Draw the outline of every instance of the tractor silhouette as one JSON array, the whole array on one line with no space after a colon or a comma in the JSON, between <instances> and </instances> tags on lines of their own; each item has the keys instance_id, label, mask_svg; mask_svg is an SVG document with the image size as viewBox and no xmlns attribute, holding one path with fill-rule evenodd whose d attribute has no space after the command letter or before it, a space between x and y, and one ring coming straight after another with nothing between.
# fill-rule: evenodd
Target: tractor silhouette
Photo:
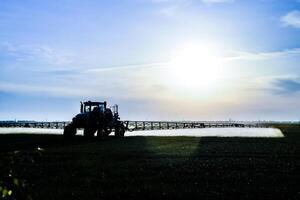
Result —
<instances>
[{"instance_id":1,"label":"tractor silhouette","mask_svg":"<svg viewBox=\"0 0 300 200\"><path fill-rule=\"evenodd\" d=\"M116 137L124 137L125 129L124 125L120 119L118 112L118 105L115 105L110 108L107 108L107 102L96 102L89 101L85 102L81 102L80 113L73 118L71 123L64 127L64 137L69 138L76 135L77 131L77 128L83 128L83 133L84 137L90 138L94 136L97 131L97 137L103 137L107 136L114 131Z\"/></svg>"}]
</instances>

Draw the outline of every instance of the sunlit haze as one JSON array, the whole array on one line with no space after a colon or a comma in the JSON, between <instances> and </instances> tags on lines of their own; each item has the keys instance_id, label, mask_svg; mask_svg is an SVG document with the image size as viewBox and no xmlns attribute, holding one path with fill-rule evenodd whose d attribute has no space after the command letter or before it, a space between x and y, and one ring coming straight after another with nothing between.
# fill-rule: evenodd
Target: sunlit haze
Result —
<instances>
[{"instance_id":1,"label":"sunlit haze","mask_svg":"<svg viewBox=\"0 0 300 200\"><path fill-rule=\"evenodd\" d=\"M177 51L174 56L171 60L170 65L170 70L169 77L165 79L171 82L176 86L181 87L186 90L195 90L200 91L206 89L214 89L213 85L219 85L218 81L222 78L223 67L221 63L221 57L217 54L216 47L212 47L210 44L202 43L191 42L184 45L177 49Z\"/></svg>"},{"instance_id":2,"label":"sunlit haze","mask_svg":"<svg viewBox=\"0 0 300 200\"><path fill-rule=\"evenodd\" d=\"M247 0L217 1L201 0L137 0L87 1L77 0L43 1L31 0L25 1L0 1L0 120L28 119L39 120L68 120L79 111L79 102L87 100L107 101L109 105L119 104L121 118L131 120L300 120L300 25L300 2L296 0L281 1L277 0Z\"/></svg>"}]
</instances>

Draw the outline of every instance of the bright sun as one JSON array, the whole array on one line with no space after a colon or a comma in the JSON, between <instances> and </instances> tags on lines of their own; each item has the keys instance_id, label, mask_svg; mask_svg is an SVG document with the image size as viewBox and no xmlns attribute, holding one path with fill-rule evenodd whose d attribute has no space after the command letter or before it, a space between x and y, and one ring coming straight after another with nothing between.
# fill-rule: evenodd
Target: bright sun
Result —
<instances>
[{"instance_id":1,"label":"bright sun","mask_svg":"<svg viewBox=\"0 0 300 200\"><path fill-rule=\"evenodd\" d=\"M195 89L208 89L217 84L222 75L221 60L216 50L212 45L208 44L198 44L193 43L189 44L186 44L177 50L173 58L170 63L172 79L175 79L172 81L176 86L180 86L184 88Z\"/></svg>"}]
</instances>

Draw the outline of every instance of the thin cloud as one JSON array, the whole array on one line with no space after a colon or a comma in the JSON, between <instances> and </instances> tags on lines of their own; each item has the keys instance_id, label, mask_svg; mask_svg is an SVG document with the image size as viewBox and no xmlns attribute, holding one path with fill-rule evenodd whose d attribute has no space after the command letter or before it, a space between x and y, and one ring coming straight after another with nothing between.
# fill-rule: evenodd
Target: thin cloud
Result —
<instances>
[{"instance_id":1,"label":"thin cloud","mask_svg":"<svg viewBox=\"0 0 300 200\"><path fill-rule=\"evenodd\" d=\"M31 93L46 94L53 96L91 96L95 95L95 91L101 90L101 93L112 96L129 96L142 95L136 91L144 91L153 90L153 85L161 85L158 87L164 87L164 83L157 82L153 83L153 74L156 77L160 75L161 70L163 71L168 67L172 67L172 62L160 62L140 64L113 66L93 68L78 68L71 71L62 69L49 71L45 75L48 79L52 77L57 81L54 83L45 81L40 85L31 85L21 81L18 84L15 79L8 82L0 82L0 91L10 91ZM253 60L263 60L270 59L270 60L287 56L296 56L300 55L300 48L292 49L270 52L260 52L256 53L246 52L236 52L237 55L223 58L228 60L226 61ZM284 78L276 77L258 84L254 84L259 86L254 90L258 90L268 85L274 89L274 91L288 91L292 89L297 89L297 82L288 81Z\"/></svg>"},{"instance_id":2,"label":"thin cloud","mask_svg":"<svg viewBox=\"0 0 300 200\"><path fill-rule=\"evenodd\" d=\"M175 14L178 12L179 6L177 5L171 5L173 6L169 6L161 8L158 12L160 14L168 17L172 17L176 15Z\"/></svg>"},{"instance_id":3,"label":"thin cloud","mask_svg":"<svg viewBox=\"0 0 300 200\"><path fill-rule=\"evenodd\" d=\"M45 61L51 64L58 65L62 65L71 64L73 61L72 56L68 54L59 52L54 50L54 49L46 45L33 45L23 44L19 45L8 43L4 43L0 44L0 51L14 57L16 60L25 61L35 61L40 60Z\"/></svg>"},{"instance_id":4,"label":"thin cloud","mask_svg":"<svg viewBox=\"0 0 300 200\"><path fill-rule=\"evenodd\" d=\"M284 24L286 26L290 26L296 28L300 28L300 12L299 10L295 10L293 11L292 11L288 13L284 16L281 19L281 20Z\"/></svg>"},{"instance_id":5,"label":"thin cloud","mask_svg":"<svg viewBox=\"0 0 300 200\"><path fill-rule=\"evenodd\" d=\"M261 52L241 52L243 51L233 52L233 54L235 55L226 57L225 59L230 61L231 60L265 60L277 58L282 57L291 56L296 55L294 56L299 56L300 54L300 48L295 48L291 49L287 49L279 51Z\"/></svg>"},{"instance_id":6,"label":"thin cloud","mask_svg":"<svg viewBox=\"0 0 300 200\"><path fill-rule=\"evenodd\" d=\"M286 95L287 94L291 94L295 93L300 92L300 84L299 80L291 79L278 79L273 81L273 86L275 87L274 91L277 93Z\"/></svg>"},{"instance_id":7,"label":"thin cloud","mask_svg":"<svg viewBox=\"0 0 300 200\"><path fill-rule=\"evenodd\" d=\"M191 2L194 0L151 0L151 2L156 3L172 3L187 2ZM231 3L235 1L233 0L202 0L200 1L207 4L222 3Z\"/></svg>"},{"instance_id":8,"label":"thin cloud","mask_svg":"<svg viewBox=\"0 0 300 200\"><path fill-rule=\"evenodd\" d=\"M209 4L224 3L231 3L235 1L233 0L202 0L203 3Z\"/></svg>"},{"instance_id":9,"label":"thin cloud","mask_svg":"<svg viewBox=\"0 0 300 200\"><path fill-rule=\"evenodd\" d=\"M187 0L151 0L152 3L160 5L161 7L158 11L158 13L167 17L173 17L183 8L191 5L192 4L199 3L199 1ZM204 4L208 5L224 3L231 3L235 1L233 0L201 0L200 3L202 2Z\"/></svg>"},{"instance_id":10,"label":"thin cloud","mask_svg":"<svg viewBox=\"0 0 300 200\"><path fill-rule=\"evenodd\" d=\"M189 0L151 0L151 2L156 3L177 3L191 1Z\"/></svg>"}]
</instances>

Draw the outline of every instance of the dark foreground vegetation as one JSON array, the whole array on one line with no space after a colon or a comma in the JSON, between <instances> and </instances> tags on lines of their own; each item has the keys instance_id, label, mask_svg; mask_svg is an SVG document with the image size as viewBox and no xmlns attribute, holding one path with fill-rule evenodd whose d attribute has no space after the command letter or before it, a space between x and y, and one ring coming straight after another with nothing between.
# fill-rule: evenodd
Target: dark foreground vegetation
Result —
<instances>
[{"instance_id":1,"label":"dark foreground vegetation","mask_svg":"<svg viewBox=\"0 0 300 200\"><path fill-rule=\"evenodd\" d=\"M64 141L62 136L50 135L0 135L0 198L9 199L126 199L155 199L159 198L170 199L182 199L186 197L201 199L300 199L300 126L281 126L280 127L284 134L285 138L225 138L161 137L129 137L122 139L117 139L112 137L102 140L84 140L79 136L70 141Z\"/></svg>"}]
</instances>

